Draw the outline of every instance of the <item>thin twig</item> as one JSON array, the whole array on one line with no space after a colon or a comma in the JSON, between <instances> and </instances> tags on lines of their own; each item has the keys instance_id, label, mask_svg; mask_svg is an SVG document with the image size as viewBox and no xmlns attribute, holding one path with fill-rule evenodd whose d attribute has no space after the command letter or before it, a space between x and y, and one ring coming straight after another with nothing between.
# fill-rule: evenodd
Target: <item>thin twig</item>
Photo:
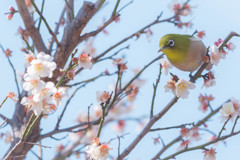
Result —
<instances>
[{"instance_id":1,"label":"thin twig","mask_svg":"<svg viewBox=\"0 0 240 160\"><path fill-rule=\"evenodd\" d=\"M51 148L53 147L42 145L37 143L29 142L23 142L27 144L35 145L45 148Z\"/></svg>"},{"instance_id":2,"label":"thin twig","mask_svg":"<svg viewBox=\"0 0 240 160\"><path fill-rule=\"evenodd\" d=\"M109 74L105 74L104 72L102 73L101 73L97 76L94 77L87 80L83 80L83 81L71 84L67 85L65 85L63 86L71 87L79 85L84 83L85 84L92 82L96 80L101 77L107 76L111 76L117 74L115 73Z\"/></svg>"},{"instance_id":3,"label":"thin twig","mask_svg":"<svg viewBox=\"0 0 240 160\"><path fill-rule=\"evenodd\" d=\"M115 16L117 12L117 9L120 3L120 0L117 0L116 4L112 13L112 16Z\"/></svg>"},{"instance_id":4,"label":"thin twig","mask_svg":"<svg viewBox=\"0 0 240 160\"><path fill-rule=\"evenodd\" d=\"M30 150L30 151L34 156L38 158L38 160L41 160L41 157L38 156L37 153L33 152L35 151Z\"/></svg>"},{"instance_id":5,"label":"thin twig","mask_svg":"<svg viewBox=\"0 0 240 160\"><path fill-rule=\"evenodd\" d=\"M31 51L34 55L34 51L33 48L29 45L28 41L27 41L22 33L21 32L21 36L26 45L27 45L27 49L31 50ZM28 53L28 52L27 51L27 53Z\"/></svg>"},{"instance_id":6,"label":"thin twig","mask_svg":"<svg viewBox=\"0 0 240 160\"><path fill-rule=\"evenodd\" d=\"M0 108L1 108L8 98L8 96L6 96L2 102L1 101Z\"/></svg>"},{"instance_id":7,"label":"thin twig","mask_svg":"<svg viewBox=\"0 0 240 160\"><path fill-rule=\"evenodd\" d=\"M117 136L118 140L118 157L120 154L120 138L121 137Z\"/></svg>"},{"instance_id":8,"label":"thin twig","mask_svg":"<svg viewBox=\"0 0 240 160\"><path fill-rule=\"evenodd\" d=\"M6 123L8 119L7 118L0 124L0 128Z\"/></svg>"},{"instance_id":9,"label":"thin twig","mask_svg":"<svg viewBox=\"0 0 240 160\"><path fill-rule=\"evenodd\" d=\"M224 129L225 131L225 127L228 122L231 118L231 115L230 115L227 120L226 120L219 133L217 139L220 138L220 137L222 133Z\"/></svg>"},{"instance_id":10,"label":"thin twig","mask_svg":"<svg viewBox=\"0 0 240 160\"><path fill-rule=\"evenodd\" d=\"M31 116L29 119L25 129L22 136L22 142L26 137L26 135L33 120L35 116L33 112Z\"/></svg>"},{"instance_id":11,"label":"thin twig","mask_svg":"<svg viewBox=\"0 0 240 160\"><path fill-rule=\"evenodd\" d=\"M41 13L35 3L34 0L30 0L34 8L39 15L42 19L46 26L49 32L52 36L58 47L60 44L56 36L52 30L51 29L45 18Z\"/></svg>"},{"instance_id":12,"label":"thin twig","mask_svg":"<svg viewBox=\"0 0 240 160\"><path fill-rule=\"evenodd\" d=\"M88 126L91 126L89 125L90 123L90 108L92 105L92 104L88 106L88 115L87 113L88 119L87 118L88 121Z\"/></svg>"},{"instance_id":13,"label":"thin twig","mask_svg":"<svg viewBox=\"0 0 240 160\"><path fill-rule=\"evenodd\" d=\"M20 89L19 86L17 78L16 70L9 57L8 56L8 61L12 69L14 76L14 78L17 89L19 99L21 99Z\"/></svg>"},{"instance_id":14,"label":"thin twig","mask_svg":"<svg viewBox=\"0 0 240 160\"><path fill-rule=\"evenodd\" d=\"M41 16L43 13L44 5L45 4L45 0L42 0L41 12ZM37 28L38 28L39 31L40 29L40 28L42 20L42 19L40 15L39 23Z\"/></svg>"},{"instance_id":15,"label":"thin twig","mask_svg":"<svg viewBox=\"0 0 240 160\"><path fill-rule=\"evenodd\" d=\"M122 48L121 48L113 54L107 57L99 59L98 61L94 63L94 64L98 63L107 59L113 59L114 55L115 56L120 52L125 49L129 49L129 45L126 46Z\"/></svg>"},{"instance_id":16,"label":"thin twig","mask_svg":"<svg viewBox=\"0 0 240 160\"><path fill-rule=\"evenodd\" d=\"M54 34L57 35L61 24L62 19L63 20L65 12L65 6L62 11L59 19L57 23L56 24L55 31L54 29ZM49 45L48 49L51 54L52 50L52 49L54 41L52 37L50 41L49 40Z\"/></svg>"},{"instance_id":17,"label":"thin twig","mask_svg":"<svg viewBox=\"0 0 240 160\"><path fill-rule=\"evenodd\" d=\"M0 114L0 118L2 118L3 120L6 121L7 123L10 124L11 126L13 126L13 123L12 120L1 114ZM2 124L3 126L4 124ZM5 123L3 122L3 123ZM1 126L2 127L2 126Z\"/></svg>"},{"instance_id":18,"label":"thin twig","mask_svg":"<svg viewBox=\"0 0 240 160\"><path fill-rule=\"evenodd\" d=\"M112 96L112 92L110 96L108 99L105 103L101 103L102 109L102 115L100 121L99 128L97 133L97 137L99 138L102 128L105 118L106 114L105 116L106 110L110 102ZM88 123L89 125L89 122Z\"/></svg>"},{"instance_id":19,"label":"thin twig","mask_svg":"<svg viewBox=\"0 0 240 160\"><path fill-rule=\"evenodd\" d=\"M132 0L126 4L121 8L119 9L118 13L119 13L125 8L132 3L133 3L133 0Z\"/></svg>"},{"instance_id":20,"label":"thin twig","mask_svg":"<svg viewBox=\"0 0 240 160\"><path fill-rule=\"evenodd\" d=\"M162 13L158 16L156 17L158 18L149 24L145 26L136 32L135 32L127 37L123 39L103 52L93 59L96 61L100 58L107 54L110 51L123 43L132 38L136 36L136 34L143 34L146 29L156 24L162 23L164 22L168 22L173 19L179 16L179 15L184 8L185 6L190 0L188 0L184 5L180 11L173 16L170 17L162 20L158 20L161 18Z\"/></svg>"},{"instance_id":21,"label":"thin twig","mask_svg":"<svg viewBox=\"0 0 240 160\"><path fill-rule=\"evenodd\" d=\"M73 7L69 4L68 0L65 0L66 6L67 8L66 9L70 10L71 16L68 15L69 22L71 22L74 18L74 11ZM72 0L71 3L72 5L74 1Z\"/></svg>"},{"instance_id":22,"label":"thin twig","mask_svg":"<svg viewBox=\"0 0 240 160\"><path fill-rule=\"evenodd\" d=\"M198 121L194 126L194 127L198 127L204 124L212 117L216 114L218 113L218 112L222 107L222 105L219 106L219 107L212 112L211 112L205 117L201 120ZM159 158L161 155L163 153L169 148L173 145L181 140L181 136L178 136L178 137L174 139L170 142L169 143L169 144L164 147L155 155L153 159L154 159L154 160ZM230 100L228 100L223 103L223 104L229 101Z\"/></svg>"},{"instance_id":23,"label":"thin twig","mask_svg":"<svg viewBox=\"0 0 240 160\"><path fill-rule=\"evenodd\" d=\"M235 132L225 136L220 137L217 139L215 139L209 142L205 143L204 144L193 147L186 148L177 152L166 157L160 160L166 160L174 158L178 155L182 153L195 150L202 149L203 149L207 146L215 143L219 141L224 140L230 137L234 136L238 134L240 134L240 131L236 132ZM155 160L157 159L153 159L151 160Z\"/></svg>"},{"instance_id":24,"label":"thin twig","mask_svg":"<svg viewBox=\"0 0 240 160\"><path fill-rule=\"evenodd\" d=\"M154 117L153 116L154 103L155 101L157 88L160 81L160 79L162 71L162 65L160 65L158 77L157 76L156 82L157 83L153 84L153 93L151 107L150 114L150 118Z\"/></svg>"},{"instance_id":25,"label":"thin twig","mask_svg":"<svg viewBox=\"0 0 240 160\"><path fill-rule=\"evenodd\" d=\"M77 87L67 101L60 116L58 119L58 121L56 125L55 130L58 130L59 129L59 125L65 112L67 107L74 96L80 88L79 86L78 89Z\"/></svg>"},{"instance_id":26,"label":"thin twig","mask_svg":"<svg viewBox=\"0 0 240 160\"><path fill-rule=\"evenodd\" d=\"M19 83L18 85L16 70L14 66L9 57L7 57L9 63L13 71L15 83L17 88L18 95L19 99L20 97L21 99L20 94L21 96L20 92ZM0 43L0 47L4 53L4 49L2 45ZM2 103L1 102L0 109L2 105L4 102L5 102L7 97L6 97Z\"/></svg>"},{"instance_id":27,"label":"thin twig","mask_svg":"<svg viewBox=\"0 0 240 160\"><path fill-rule=\"evenodd\" d=\"M160 128L150 129L151 132L156 131L164 130L173 129L177 129L185 127L188 125L192 125L193 127L194 123L185 123L187 124L183 124L175 126L168 127Z\"/></svg>"},{"instance_id":28,"label":"thin twig","mask_svg":"<svg viewBox=\"0 0 240 160\"><path fill-rule=\"evenodd\" d=\"M218 48L220 51L224 48L222 47L225 47L229 40L235 36L240 37L240 34L237 33L232 31L233 32L230 32L228 36L224 39L222 43Z\"/></svg>"},{"instance_id":29,"label":"thin twig","mask_svg":"<svg viewBox=\"0 0 240 160\"><path fill-rule=\"evenodd\" d=\"M239 115L238 115L235 120L231 133L233 133L237 123L237 120L240 118Z\"/></svg>"}]
</instances>

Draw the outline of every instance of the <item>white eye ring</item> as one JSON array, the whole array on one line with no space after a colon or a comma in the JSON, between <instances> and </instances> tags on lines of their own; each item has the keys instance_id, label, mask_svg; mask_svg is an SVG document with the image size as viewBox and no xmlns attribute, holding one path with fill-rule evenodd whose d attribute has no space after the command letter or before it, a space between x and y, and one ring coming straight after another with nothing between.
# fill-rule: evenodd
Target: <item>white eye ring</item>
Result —
<instances>
[{"instance_id":1,"label":"white eye ring","mask_svg":"<svg viewBox=\"0 0 240 160\"><path fill-rule=\"evenodd\" d=\"M172 47L174 46L174 41L173 40L169 40L169 46Z\"/></svg>"}]
</instances>

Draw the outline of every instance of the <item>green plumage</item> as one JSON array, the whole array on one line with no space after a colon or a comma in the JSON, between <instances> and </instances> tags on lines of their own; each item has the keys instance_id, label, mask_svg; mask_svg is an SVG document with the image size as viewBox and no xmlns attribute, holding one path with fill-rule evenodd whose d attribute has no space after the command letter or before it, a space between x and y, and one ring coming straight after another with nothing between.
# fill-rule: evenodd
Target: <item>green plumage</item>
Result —
<instances>
[{"instance_id":1,"label":"green plumage","mask_svg":"<svg viewBox=\"0 0 240 160\"><path fill-rule=\"evenodd\" d=\"M167 57L170 62L176 67L181 70L186 71L193 71L197 69L202 63L202 57L207 54L206 53L206 48L200 39L198 39L190 35L171 34L167 34L160 39L159 45L163 52ZM169 45L170 41L174 41L174 45L172 46Z\"/></svg>"}]
</instances>

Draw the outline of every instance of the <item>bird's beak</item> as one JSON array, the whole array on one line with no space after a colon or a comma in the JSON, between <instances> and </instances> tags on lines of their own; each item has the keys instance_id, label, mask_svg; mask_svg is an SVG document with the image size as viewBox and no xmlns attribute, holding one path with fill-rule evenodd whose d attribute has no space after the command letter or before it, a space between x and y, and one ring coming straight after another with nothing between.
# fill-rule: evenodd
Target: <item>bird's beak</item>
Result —
<instances>
[{"instance_id":1,"label":"bird's beak","mask_svg":"<svg viewBox=\"0 0 240 160\"><path fill-rule=\"evenodd\" d=\"M162 51L166 48L168 47L162 46L164 47L160 47L160 50L159 48L158 53Z\"/></svg>"},{"instance_id":2,"label":"bird's beak","mask_svg":"<svg viewBox=\"0 0 240 160\"><path fill-rule=\"evenodd\" d=\"M162 51L164 49L162 48L161 47L158 51L158 53Z\"/></svg>"}]
</instances>

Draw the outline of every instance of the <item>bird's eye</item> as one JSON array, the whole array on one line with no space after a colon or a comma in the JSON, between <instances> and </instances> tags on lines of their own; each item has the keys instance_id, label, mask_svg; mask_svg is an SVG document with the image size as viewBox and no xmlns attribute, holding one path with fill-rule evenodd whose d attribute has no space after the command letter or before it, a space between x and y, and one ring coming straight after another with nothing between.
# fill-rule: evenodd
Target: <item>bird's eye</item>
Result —
<instances>
[{"instance_id":1,"label":"bird's eye","mask_svg":"<svg viewBox=\"0 0 240 160\"><path fill-rule=\"evenodd\" d=\"M169 46L172 47L174 46L174 41L173 40L169 40Z\"/></svg>"}]
</instances>

